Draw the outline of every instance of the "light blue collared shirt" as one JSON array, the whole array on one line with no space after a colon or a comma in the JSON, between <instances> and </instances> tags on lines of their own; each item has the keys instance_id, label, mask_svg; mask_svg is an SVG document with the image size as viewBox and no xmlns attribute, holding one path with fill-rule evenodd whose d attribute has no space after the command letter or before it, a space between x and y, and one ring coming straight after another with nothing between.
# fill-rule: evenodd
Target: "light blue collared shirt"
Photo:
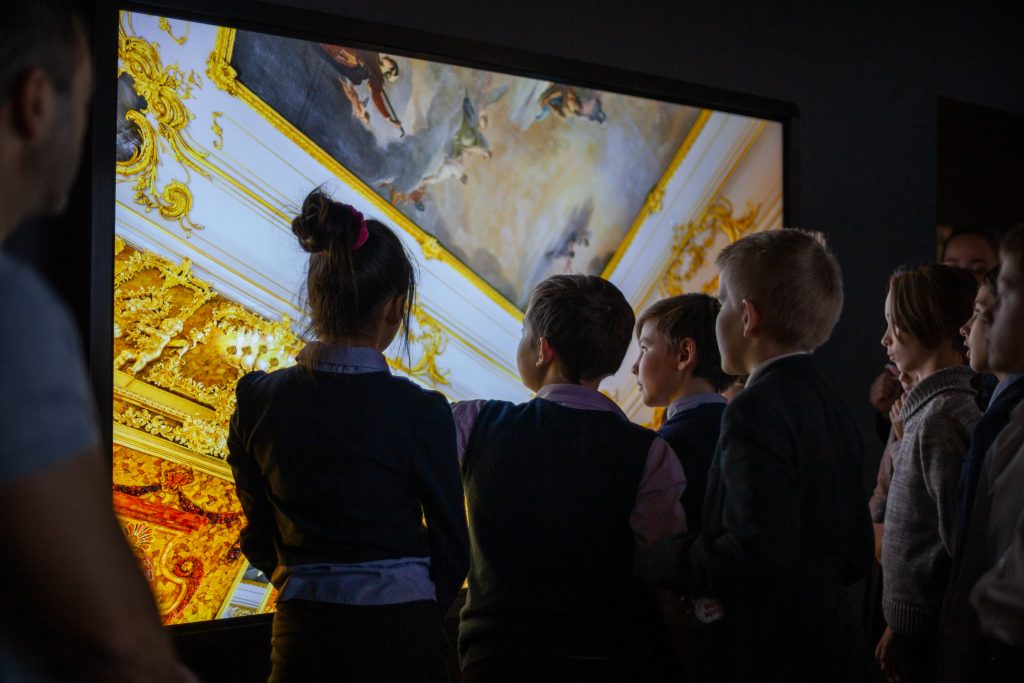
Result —
<instances>
[{"instance_id":1,"label":"light blue collared shirt","mask_svg":"<svg viewBox=\"0 0 1024 683\"><path fill-rule=\"evenodd\" d=\"M338 604L365 606L376 606L429 600L436 601L436 588L430 577L430 557L405 557L348 564L325 563L296 565L280 568L285 577L277 602L297 599ZM378 350L365 347L342 347L315 341L303 348L297 356L297 361L319 371L346 374L359 374L379 372L390 373L386 359Z\"/></svg>"},{"instance_id":2,"label":"light blue collared shirt","mask_svg":"<svg viewBox=\"0 0 1024 683\"><path fill-rule=\"evenodd\" d=\"M725 397L718 393L714 392L700 392L679 398L668 406L666 412L666 419L671 419L678 414L705 404L723 404L727 403Z\"/></svg>"},{"instance_id":3,"label":"light blue collared shirt","mask_svg":"<svg viewBox=\"0 0 1024 683\"><path fill-rule=\"evenodd\" d=\"M1023 377L1024 377L1024 373L1015 373L1008 376L1003 380L998 383L991 397L987 408L991 408L999 396L1005 391L1007 387Z\"/></svg>"},{"instance_id":4,"label":"light blue collared shirt","mask_svg":"<svg viewBox=\"0 0 1024 683\"><path fill-rule=\"evenodd\" d=\"M364 347L348 347L336 346L321 342L314 342L305 346L296 357L297 362L311 367L315 370L345 374L360 374L376 372L384 372L390 374L390 370L384 355L375 349Z\"/></svg>"}]
</instances>

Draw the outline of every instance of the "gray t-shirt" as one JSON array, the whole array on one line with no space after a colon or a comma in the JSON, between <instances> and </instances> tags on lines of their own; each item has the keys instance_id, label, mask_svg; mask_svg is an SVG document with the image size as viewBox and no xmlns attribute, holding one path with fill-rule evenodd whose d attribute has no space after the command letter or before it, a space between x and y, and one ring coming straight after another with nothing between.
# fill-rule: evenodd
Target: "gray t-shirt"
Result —
<instances>
[{"instance_id":1,"label":"gray t-shirt","mask_svg":"<svg viewBox=\"0 0 1024 683\"><path fill-rule=\"evenodd\" d=\"M60 460L77 455L99 443L97 421L78 336L70 316L60 301L35 273L0 251L0 416L0 484L35 473Z\"/></svg>"},{"instance_id":2,"label":"gray t-shirt","mask_svg":"<svg viewBox=\"0 0 1024 683\"><path fill-rule=\"evenodd\" d=\"M32 270L16 262L0 250L0 484L15 484L18 479L38 473L57 462L77 456L100 443L96 415L83 360L82 349L70 315L53 293ZM0 681L49 681L51 677L23 660L3 632L4 625L0 621ZM11 586L1 586L0 590L18 589Z\"/></svg>"}]
</instances>

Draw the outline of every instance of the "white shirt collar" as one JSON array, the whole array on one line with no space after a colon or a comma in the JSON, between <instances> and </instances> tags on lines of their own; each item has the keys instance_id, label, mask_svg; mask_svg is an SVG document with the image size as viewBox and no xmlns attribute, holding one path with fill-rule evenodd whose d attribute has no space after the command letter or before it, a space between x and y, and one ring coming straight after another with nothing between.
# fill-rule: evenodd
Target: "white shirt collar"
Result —
<instances>
[{"instance_id":1,"label":"white shirt collar","mask_svg":"<svg viewBox=\"0 0 1024 683\"><path fill-rule=\"evenodd\" d=\"M776 356L763 361L753 368L747 380L746 384L749 385L768 367L777 361L787 358L803 355L810 355L810 352L806 351L797 351Z\"/></svg>"}]
</instances>

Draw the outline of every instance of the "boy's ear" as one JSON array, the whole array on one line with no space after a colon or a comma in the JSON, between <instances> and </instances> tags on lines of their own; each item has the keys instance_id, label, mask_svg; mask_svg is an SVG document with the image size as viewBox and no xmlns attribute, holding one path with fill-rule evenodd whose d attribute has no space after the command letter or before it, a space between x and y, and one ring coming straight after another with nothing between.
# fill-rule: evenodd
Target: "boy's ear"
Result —
<instances>
[{"instance_id":1,"label":"boy's ear","mask_svg":"<svg viewBox=\"0 0 1024 683\"><path fill-rule=\"evenodd\" d=\"M749 299L745 298L741 303L743 310L743 336L748 337L758 333L762 322L761 315L755 303Z\"/></svg>"},{"instance_id":2,"label":"boy's ear","mask_svg":"<svg viewBox=\"0 0 1024 683\"><path fill-rule=\"evenodd\" d=\"M557 353L554 348L550 343L547 337L541 337L537 346L536 360L535 365L539 368L545 367L551 364L557 357Z\"/></svg>"},{"instance_id":3,"label":"boy's ear","mask_svg":"<svg viewBox=\"0 0 1024 683\"><path fill-rule=\"evenodd\" d=\"M692 368L697 364L697 351L694 339L687 337L682 340L678 346L676 351L677 365L677 370L682 372Z\"/></svg>"}]
</instances>

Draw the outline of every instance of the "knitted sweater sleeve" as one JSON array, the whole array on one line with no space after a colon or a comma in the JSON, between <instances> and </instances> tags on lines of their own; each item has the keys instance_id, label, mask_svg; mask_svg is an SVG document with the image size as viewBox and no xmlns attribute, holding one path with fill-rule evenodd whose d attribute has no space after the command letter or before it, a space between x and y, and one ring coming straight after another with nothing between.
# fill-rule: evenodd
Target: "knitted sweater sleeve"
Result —
<instances>
[{"instance_id":1,"label":"knitted sweater sleeve","mask_svg":"<svg viewBox=\"0 0 1024 683\"><path fill-rule=\"evenodd\" d=\"M936 508L939 524L938 532L942 543L949 557L953 555L956 502L956 493L963 460L970 443L970 433L961 422L941 413L933 413L926 416L917 434L915 449L918 453L922 477L926 490Z\"/></svg>"}]
</instances>

